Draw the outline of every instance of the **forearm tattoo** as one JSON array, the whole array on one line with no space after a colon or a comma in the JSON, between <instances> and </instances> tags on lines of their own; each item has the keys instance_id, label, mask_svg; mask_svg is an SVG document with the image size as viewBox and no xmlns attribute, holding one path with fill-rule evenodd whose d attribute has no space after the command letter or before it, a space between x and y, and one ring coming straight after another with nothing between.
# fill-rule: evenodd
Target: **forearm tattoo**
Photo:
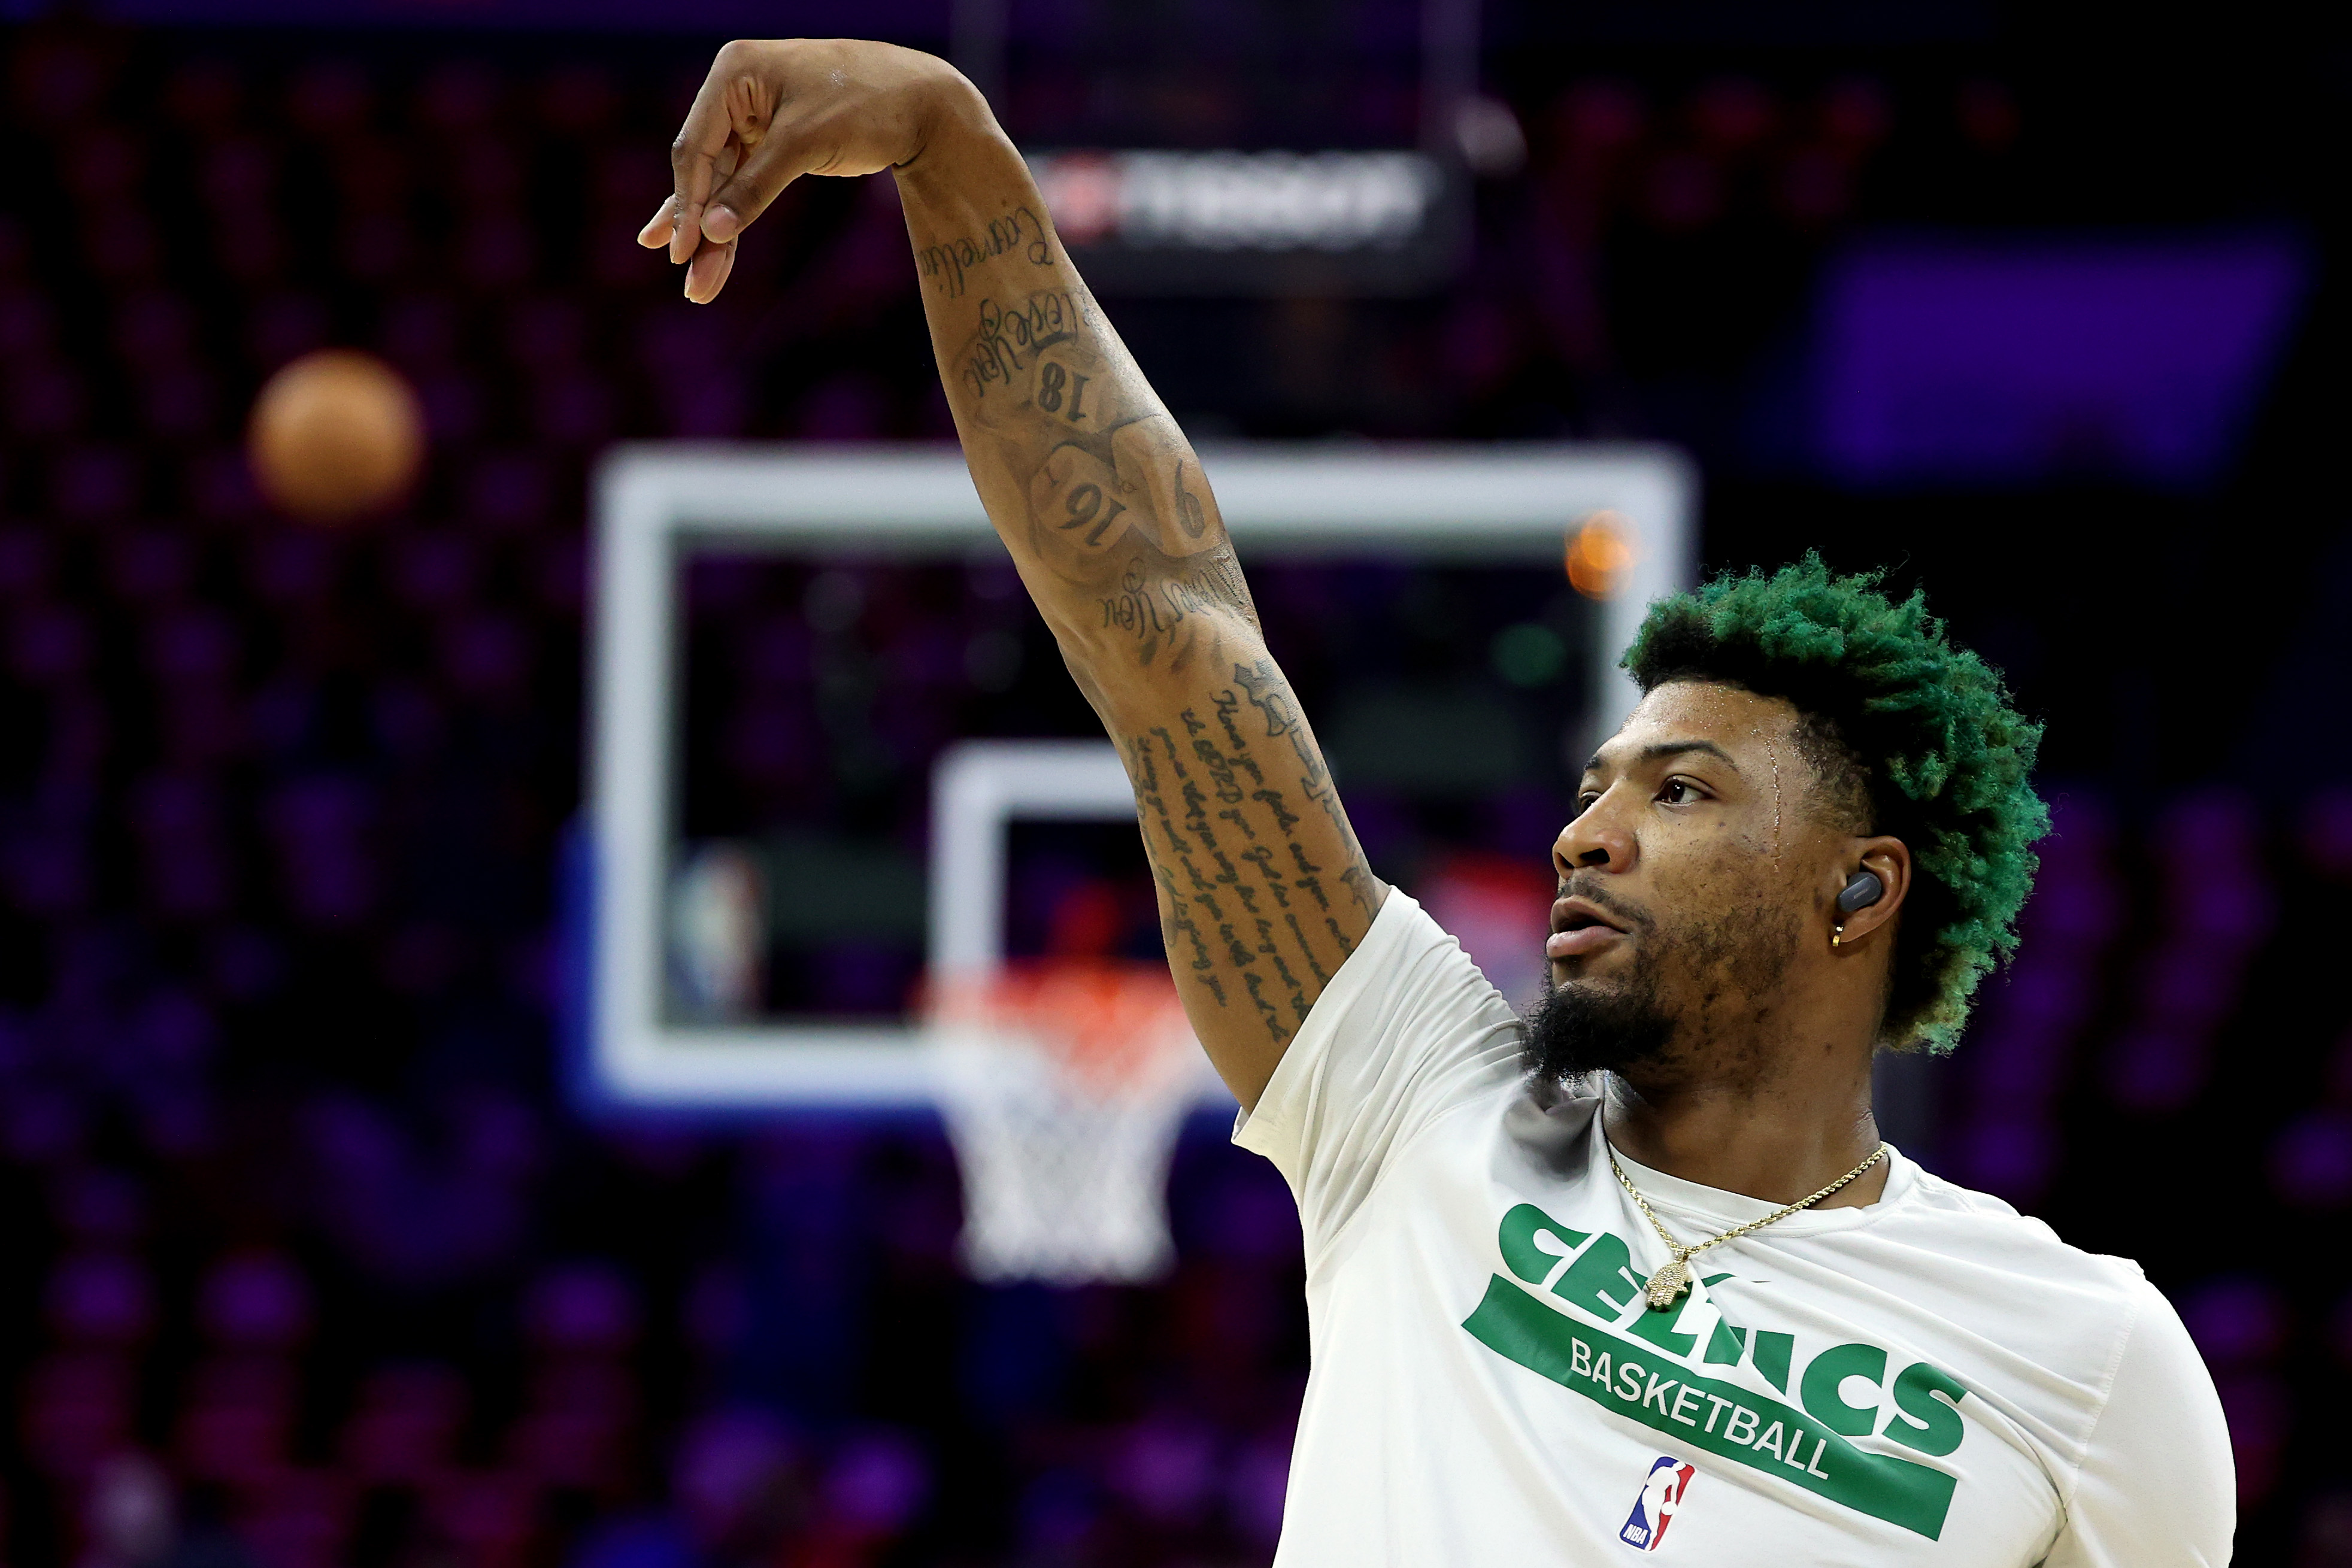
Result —
<instances>
[{"instance_id":1,"label":"forearm tattoo","mask_svg":"<svg viewBox=\"0 0 2352 1568\"><path fill-rule=\"evenodd\" d=\"M967 273L1002 256L1016 256L1034 267L1050 265L1055 256L1044 225L1029 207L1023 205L989 223L982 234L918 247L916 254L919 271L935 291L950 299L963 297Z\"/></svg>"},{"instance_id":2,"label":"forearm tattoo","mask_svg":"<svg viewBox=\"0 0 2352 1568\"><path fill-rule=\"evenodd\" d=\"M943 337L942 368L976 475L1080 685L1109 725L1135 786L1140 828L1160 895L1171 966L1199 998L1285 1044L1371 920L1381 891L1341 811L1329 775L1289 686L1265 651L1250 594L1196 457L1082 286L1009 291L1003 286L1052 258L1048 235L1027 207L1014 207L978 236L917 248L936 323L962 322L962 338Z\"/></svg>"},{"instance_id":3,"label":"forearm tattoo","mask_svg":"<svg viewBox=\"0 0 2352 1568\"><path fill-rule=\"evenodd\" d=\"M1172 966L1222 1009L1246 1009L1276 1043L1286 1043L1299 1026L1321 988L1354 948L1353 936L1375 914L1377 886L1332 792L1327 768L1291 704L1291 694L1270 660L1232 666L1233 685L1208 692L1204 707L1183 707L1177 716L1180 727L1157 726L1120 738L1139 803L1139 823L1163 898L1163 935ZM1321 841L1340 845L1348 863L1331 879L1303 840L1301 829L1312 825Z\"/></svg>"},{"instance_id":4,"label":"forearm tattoo","mask_svg":"<svg viewBox=\"0 0 2352 1568\"><path fill-rule=\"evenodd\" d=\"M1254 607L1198 462L1088 295L1077 288L1037 290L1013 301L983 295L971 307L972 329L947 364L950 385L975 435L975 460L997 463L1026 504L1011 542L1076 591L1039 600L1058 632L1085 655L1168 674L1183 672L1232 626L1256 627Z\"/></svg>"}]
</instances>

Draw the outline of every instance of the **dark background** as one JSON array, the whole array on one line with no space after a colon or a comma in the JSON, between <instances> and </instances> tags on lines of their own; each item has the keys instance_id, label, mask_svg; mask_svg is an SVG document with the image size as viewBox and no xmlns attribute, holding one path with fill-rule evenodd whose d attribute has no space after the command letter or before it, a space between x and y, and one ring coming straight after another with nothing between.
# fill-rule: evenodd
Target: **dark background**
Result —
<instances>
[{"instance_id":1,"label":"dark background","mask_svg":"<svg viewBox=\"0 0 2352 1568\"><path fill-rule=\"evenodd\" d=\"M0 1549L16 1563L1264 1563L1305 1362L1296 1225L1273 1173L1198 1128L1178 1156L1179 1271L1152 1290L979 1289L957 1275L955 1170L933 1125L808 1120L713 1127L590 1118L572 1108L557 1045L557 856L579 800L584 485L596 451L619 437L946 439L900 219L886 188L810 181L762 220L721 303L698 311L632 236L667 188L664 150L712 46L730 31L871 31L944 48L950 20L935 9L354 5L338 16L256 4L10 12L0 168L0 1218L12 1265L0 1301ZM1482 79L1525 131L1525 162L1476 183L1475 238L1454 283L1429 298L1107 301L1145 368L1199 438L1668 438L1699 459L1710 567L1825 557L1917 585L2050 725L2042 782L2059 815L2025 945L1935 1085L1931 1165L2045 1217L2073 1242L2138 1258L2179 1305L2220 1377L2236 1445L2247 1562L2352 1563L2352 1482L2335 1428L2352 1362L2342 1223L2352 1197L2352 1009L2336 977L2352 923L2352 551L2339 499L2345 40L2284 7L2186 14L1952 4L1497 6L1486 16ZM1790 428L1828 269L1877 236L2153 243L2218 234L2276 235L2305 266L2294 327L2212 471L2159 484L2093 449L1998 482L1854 483ZM1419 16L1401 6L1024 4L1013 5L999 101L1016 137L1069 144L1409 144L1418 134ZM435 441L425 483L400 516L336 534L280 522L257 503L237 447L252 391L292 355L331 342L380 350L420 388ZM1376 860L1412 885L1419 807L1366 813ZM1465 669L1488 658L1492 626L1458 615L1434 639ZM179 1522L139 1548L125 1511L167 1495ZM1506 835L1485 796L1444 808Z\"/></svg>"}]
</instances>

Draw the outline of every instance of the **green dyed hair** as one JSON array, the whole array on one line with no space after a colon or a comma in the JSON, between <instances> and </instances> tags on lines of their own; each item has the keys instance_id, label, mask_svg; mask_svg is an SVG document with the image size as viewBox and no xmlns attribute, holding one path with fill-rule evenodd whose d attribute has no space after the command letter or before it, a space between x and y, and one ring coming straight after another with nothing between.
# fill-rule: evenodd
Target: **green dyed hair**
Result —
<instances>
[{"instance_id":1,"label":"green dyed hair","mask_svg":"<svg viewBox=\"0 0 2352 1568\"><path fill-rule=\"evenodd\" d=\"M2015 924L2038 867L2031 845L2049 829L2048 810L2029 784L2042 728L2015 711L1999 672L1970 650L1953 645L1918 592L1898 604L1881 591L1880 574L1836 577L1814 553L1773 573L1723 574L1697 590L1654 603L1622 662L1645 694L1676 679L1720 683L1790 702L1800 713L1800 746L1823 783L1830 812L1864 832L1894 835L1910 848L1916 872L1900 925L1881 1040L1943 1054L1955 1045L1979 980L2017 945Z\"/></svg>"}]
</instances>

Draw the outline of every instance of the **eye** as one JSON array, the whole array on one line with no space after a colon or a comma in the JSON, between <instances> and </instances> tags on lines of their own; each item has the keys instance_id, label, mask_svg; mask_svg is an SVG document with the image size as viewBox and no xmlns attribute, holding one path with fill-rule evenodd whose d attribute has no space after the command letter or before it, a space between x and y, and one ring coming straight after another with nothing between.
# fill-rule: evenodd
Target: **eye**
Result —
<instances>
[{"instance_id":1,"label":"eye","mask_svg":"<svg viewBox=\"0 0 2352 1568\"><path fill-rule=\"evenodd\" d=\"M1575 817L1581 817L1600 798L1599 792L1586 791L1577 796L1575 803Z\"/></svg>"},{"instance_id":2,"label":"eye","mask_svg":"<svg viewBox=\"0 0 2352 1568\"><path fill-rule=\"evenodd\" d=\"M1704 793L1690 780L1678 777L1668 778L1661 787L1657 798L1663 803L1676 805L1694 803L1705 798Z\"/></svg>"}]
</instances>

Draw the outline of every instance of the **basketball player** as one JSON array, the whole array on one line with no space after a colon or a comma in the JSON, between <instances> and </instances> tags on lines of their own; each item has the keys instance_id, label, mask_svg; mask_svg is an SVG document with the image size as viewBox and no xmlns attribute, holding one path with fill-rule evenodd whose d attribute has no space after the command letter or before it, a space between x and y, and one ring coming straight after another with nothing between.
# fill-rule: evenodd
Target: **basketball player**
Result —
<instances>
[{"instance_id":1,"label":"basketball player","mask_svg":"<svg viewBox=\"0 0 2352 1568\"><path fill-rule=\"evenodd\" d=\"M2080 1253L2003 1204L1940 1181L1880 1142L1868 1092L1876 1051L1950 1045L1979 977L2011 943L2045 815L2025 783L2039 734L2010 709L1998 677L1923 613L1809 562L1774 576L1729 579L1654 607L1626 662L1647 695L1591 759L1555 845L1548 1001L1523 1021L1411 898L1381 883L1356 842L1307 721L1268 652L1202 468L1071 266L1022 160L971 86L936 58L875 43L732 43L720 53L674 147L675 191L640 237L684 264L689 300L719 293L743 233L793 177L896 172L942 377L980 497L1133 779L1172 970L1196 1031L1244 1109L1234 1136L1282 1168L1303 1215L1313 1354L1277 1562L1285 1565L1594 1564L1649 1551L1700 1563L2186 1566L2225 1563L2232 1536L2232 1461L2213 1387L2173 1312L2129 1262Z\"/></svg>"}]
</instances>

